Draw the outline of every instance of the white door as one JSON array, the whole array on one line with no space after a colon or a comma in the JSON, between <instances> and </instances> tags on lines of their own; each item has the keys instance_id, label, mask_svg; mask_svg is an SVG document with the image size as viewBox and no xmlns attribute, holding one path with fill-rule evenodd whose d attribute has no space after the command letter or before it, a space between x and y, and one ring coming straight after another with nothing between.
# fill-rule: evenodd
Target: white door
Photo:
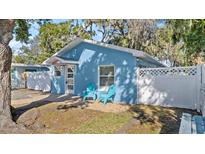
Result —
<instances>
[{"instance_id":1,"label":"white door","mask_svg":"<svg viewBox=\"0 0 205 154\"><path fill-rule=\"evenodd\" d=\"M76 69L75 65L69 65L65 66L65 90L66 94L74 94L74 90L75 80L74 82L75 74L75 69Z\"/></svg>"}]
</instances>

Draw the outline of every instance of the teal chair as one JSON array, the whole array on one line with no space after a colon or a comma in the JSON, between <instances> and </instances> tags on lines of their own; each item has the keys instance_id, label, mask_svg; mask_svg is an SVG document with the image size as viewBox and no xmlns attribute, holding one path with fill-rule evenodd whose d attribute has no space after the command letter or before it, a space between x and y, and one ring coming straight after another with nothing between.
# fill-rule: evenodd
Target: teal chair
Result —
<instances>
[{"instance_id":1,"label":"teal chair","mask_svg":"<svg viewBox=\"0 0 205 154\"><path fill-rule=\"evenodd\" d=\"M99 101L104 103L105 104L109 102L109 101L113 102L114 100L115 95L116 91L116 86L115 85L111 85L110 87L109 85L109 88L107 92L99 92L98 95L98 99Z\"/></svg>"},{"instance_id":2,"label":"teal chair","mask_svg":"<svg viewBox=\"0 0 205 154\"><path fill-rule=\"evenodd\" d=\"M96 89L95 85L92 83L91 83L87 85L86 91L84 91L83 96L83 101L84 101L88 98L93 98L91 99L96 100L97 96Z\"/></svg>"}]
</instances>

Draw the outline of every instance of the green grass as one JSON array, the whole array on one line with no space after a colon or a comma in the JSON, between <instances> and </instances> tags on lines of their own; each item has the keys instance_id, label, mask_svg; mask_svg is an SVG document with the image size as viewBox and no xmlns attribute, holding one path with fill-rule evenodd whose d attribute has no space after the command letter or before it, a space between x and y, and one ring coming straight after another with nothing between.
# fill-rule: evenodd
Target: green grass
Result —
<instances>
[{"instance_id":1,"label":"green grass","mask_svg":"<svg viewBox=\"0 0 205 154\"><path fill-rule=\"evenodd\" d=\"M104 113L104 114L84 123L83 124L79 126L80 127L72 132L72 133L83 134L109 134L114 133L121 127L127 123L132 117L132 116L129 112L126 112L122 113L118 113L120 114L112 113Z\"/></svg>"}]
</instances>

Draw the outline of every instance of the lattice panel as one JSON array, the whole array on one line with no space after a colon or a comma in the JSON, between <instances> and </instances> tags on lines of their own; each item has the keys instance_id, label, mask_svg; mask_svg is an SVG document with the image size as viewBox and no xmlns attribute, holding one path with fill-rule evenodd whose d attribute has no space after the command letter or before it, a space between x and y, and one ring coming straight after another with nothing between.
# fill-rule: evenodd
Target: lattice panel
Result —
<instances>
[{"instance_id":1,"label":"lattice panel","mask_svg":"<svg viewBox=\"0 0 205 154\"><path fill-rule=\"evenodd\" d=\"M197 74L197 67L175 67L173 68L146 68L148 69L144 68L139 70L139 75L140 77L144 77L145 75L154 76L193 76Z\"/></svg>"}]
</instances>

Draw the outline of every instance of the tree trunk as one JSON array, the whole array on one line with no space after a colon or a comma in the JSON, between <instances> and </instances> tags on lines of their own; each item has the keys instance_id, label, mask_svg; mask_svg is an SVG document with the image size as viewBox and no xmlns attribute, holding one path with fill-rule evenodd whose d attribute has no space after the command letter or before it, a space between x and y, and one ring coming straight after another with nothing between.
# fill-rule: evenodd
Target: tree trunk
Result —
<instances>
[{"instance_id":1,"label":"tree trunk","mask_svg":"<svg viewBox=\"0 0 205 154\"><path fill-rule=\"evenodd\" d=\"M8 118L12 118L10 109L11 99L11 83L10 70L11 66L12 54L10 47L5 44L1 42L0 43L0 114L2 114L8 117Z\"/></svg>"},{"instance_id":2,"label":"tree trunk","mask_svg":"<svg viewBox=\"0 0 205 154\"><path fill-rule=\"evenodd\" d=\"M7 45L1 42L0 43L0 133L7 133L11 134L15 133L19 134L25 133L29 133L29 131L22 125L18 125L14 122L12 121L11 108L11 77L10 72L12 57L12 53L11 48Z\"/></svg>"},{"instance_id":3,"label":"tree trunk","mask_svg":"<svg viewBox=\"0 0 205 154\"><path fill-rule=\"evenodd\" d=\"M12 119L10 108L11 102L11 81L10 72L12 57L12 53L11 49L8 45L9 43L12 39L12 33L14 28L15 22L14 20L7 20L3 19L1 20L0 21L0 115L3 115L11 119Z\"/></svg>"},{"instance_id":4,"label":"tree trunk","mask_svg":"<svg viewBox=\"0 0 205 154\"><path fill-rule=\"evenodd\" d=\"M14 122L12 121L11 108L11 76L10 72L12 57L12 53L11 49L8 45L12 38L12 33L14 28L14 24L15 24L14 20L0 20L0 133L29 133L27 129L22 125L18 125Z\"/></svg>"}]
</instances>

